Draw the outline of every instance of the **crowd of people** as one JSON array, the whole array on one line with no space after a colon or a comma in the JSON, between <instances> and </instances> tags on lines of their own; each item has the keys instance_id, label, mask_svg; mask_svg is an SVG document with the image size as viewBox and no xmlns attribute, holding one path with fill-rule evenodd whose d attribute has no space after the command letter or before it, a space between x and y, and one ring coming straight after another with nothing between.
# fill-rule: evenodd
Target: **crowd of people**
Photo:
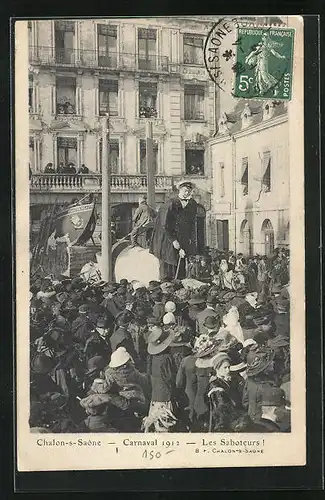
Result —
<instances>
[{"instance_id":1,"label":"crowd of people","mask_svg":"<svg viewBox=\"0 0 325 500\"><path fill-rule=\"evenodd\" d=\"M241 254L213 252L207 250L205 255L193 258L188 267L188 277L182 280L151 281L147 287L137 281L103 282L99 280L87 281L80 275L72 278L33 278L30 289L30 428L34 432L290 432L290 330L289 251L280 249L270 258L256 256L245 260ZM224 280L230 271L232 275L232 287Z\"/></svg>"},{"instance_id":2,"label":"crowd of people","mask_svg":"<svg viewBox=\"0 0 325 500\"><path fill-rule=\"evenodd\" d=\"M50 162L45 166L44 173L47 174L65 174L69 175L84 174L89 174L90 172L88 167L84 164L81 165L80 168L76 168L75 164L73 162L69 162L65 164L61 161L57 167L54 166L52 162Z\"/></svg>"}]
</instances>

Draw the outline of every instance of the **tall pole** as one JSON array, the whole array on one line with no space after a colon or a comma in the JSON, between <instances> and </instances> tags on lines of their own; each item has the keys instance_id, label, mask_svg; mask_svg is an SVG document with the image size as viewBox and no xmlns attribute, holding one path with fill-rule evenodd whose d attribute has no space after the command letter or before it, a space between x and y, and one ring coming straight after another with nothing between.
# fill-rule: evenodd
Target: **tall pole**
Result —
<instances>
[{"instance_id":1,"label":"tall pole","mask_svg":"<svg viewBox=\"0 0 325 500\"><path fill-rule=\"evenodd\" d=\"M152 124L148 119L146 126L146 157L147 179L147 202L150 207L154 209L156 205L155 200L155 176L153 158L153 139Z\"/></svg>"},{"instance_id":2,"label":"tall pole","mask_svg":"<svg viewBox=\"0 0 325 500\"><path fill-rule=\"evenodd\" d=\"M102 279L105 281L112 281L112 246L111 223L111 170L109 158L109 114L103 117L102 124L102 232L101 245Z\"/></svg>"}]
</instances>

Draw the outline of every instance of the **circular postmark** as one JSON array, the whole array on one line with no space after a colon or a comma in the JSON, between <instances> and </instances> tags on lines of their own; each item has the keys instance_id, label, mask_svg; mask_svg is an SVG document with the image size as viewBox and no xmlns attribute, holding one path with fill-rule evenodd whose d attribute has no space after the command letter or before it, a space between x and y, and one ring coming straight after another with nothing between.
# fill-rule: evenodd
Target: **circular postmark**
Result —
<instances>
[{"instance_id":1,"label":"circular postmark","mask_svg":"<svg viewBox=\"0 0 325 500\"><path fill-rule=\"evenodd\" d=\"M289 100L291 96L294 29L286 27L258 26L241 22L236 18L221 18L212 27L207 37L204 48L204 58L206 69L211 79L220 90L238 98L251 99L268 99Z\"/></svg>"}]
</instances>

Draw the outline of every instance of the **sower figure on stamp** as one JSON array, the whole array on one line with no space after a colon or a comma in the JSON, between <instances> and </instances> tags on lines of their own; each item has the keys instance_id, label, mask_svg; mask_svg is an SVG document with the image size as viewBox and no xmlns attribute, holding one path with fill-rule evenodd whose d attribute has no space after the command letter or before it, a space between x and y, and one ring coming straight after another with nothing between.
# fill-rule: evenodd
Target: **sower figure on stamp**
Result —
<instances>
[{"instance_id":1,"label":"sower figure on stamp","mask_svg":"<svg viewBox=\"0 0 325 500\"><path fill-rule=\"evenodd\" d=\"M194 186L191 182L183 181L178 186L179 191L178 196L169 200L163 205L159 209L154 226L150 248L150 252L160 260L160 279L163 280L167 278L174 279L178 270L177 277L180 279L185 278L185 262L188 257L196 254L196 246L195 225L197 210L197 203L192 197Z\"/></svg>"},{"instance_id":2,"label":"sower figure on stamp","mask_svg":"<svg viewBox=\"0 0 325 500\"><path fill-rule=\"evenodd\" d=\"M135 212L133 220L134 226L130 236L131 238L131 247L135 247L137 245L142 246L147 248L147 241L150 240L151 234L150 234L153 227L153 222L156 215L155 211L147 204L147 198L145 194L139 198L139 205ZM137 237L142 236L141 241Z\"/></svg>"}]
</instances>

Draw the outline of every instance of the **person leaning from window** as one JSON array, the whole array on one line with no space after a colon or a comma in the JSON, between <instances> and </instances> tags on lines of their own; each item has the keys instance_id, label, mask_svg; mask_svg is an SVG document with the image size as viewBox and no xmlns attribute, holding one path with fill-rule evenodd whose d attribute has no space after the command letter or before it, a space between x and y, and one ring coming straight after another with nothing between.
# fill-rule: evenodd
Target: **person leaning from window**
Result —
<instances>
[{"instance_id":1,"label":"person leaning from window","mask_svg":"<svg viewBox=\"0 0 325 500\"><path fill-rule=\"evenodd\" d=\"M73 162L69 162L64 168L63 173L65 174L72 175L76 174L76 169Z\"/></svg>"},{"instance_id":2,"label":"person leaning from window","mask_svg":"<svg viewBox=\"0 0 325 500\"><path fill-rule=\"evenodd\" d=\"M64 173L64 166L63 162L60 162L57 168L57 173L59 174Z\"/></svg>"},{"instance_id":3,"label":"person leaning from window","mask_svg":"<svg viewBox=\"0 0 325 500\"><path fill-rule=\"evenodd\" d=\"M70 102L68 101L64 104L64 108L65 114L74 114L75 112L74 108Z\"/></svg>"},{"instance_id":4,"label":"person leaning from window","mask_svg":"<svg viewBox=\"0 0 325 500\"><path fill-rule=\"evenodd\" d=\"M88 174L89 172L89 168L84 164L82 164L80 168L79 168L77 173L80 174Z\"/></svg>"},{"instance_id":5,"label":"person leaning from window","mask_svg":"<svg viewBox=\"0 0 325 500\"><path fill-rule=\"evenodd\" d=\"M54 164L50 162L45 166L44 173L49 174L54 174L56 173L55 169L53 165Z\"/></svg>"}]
</instances>

